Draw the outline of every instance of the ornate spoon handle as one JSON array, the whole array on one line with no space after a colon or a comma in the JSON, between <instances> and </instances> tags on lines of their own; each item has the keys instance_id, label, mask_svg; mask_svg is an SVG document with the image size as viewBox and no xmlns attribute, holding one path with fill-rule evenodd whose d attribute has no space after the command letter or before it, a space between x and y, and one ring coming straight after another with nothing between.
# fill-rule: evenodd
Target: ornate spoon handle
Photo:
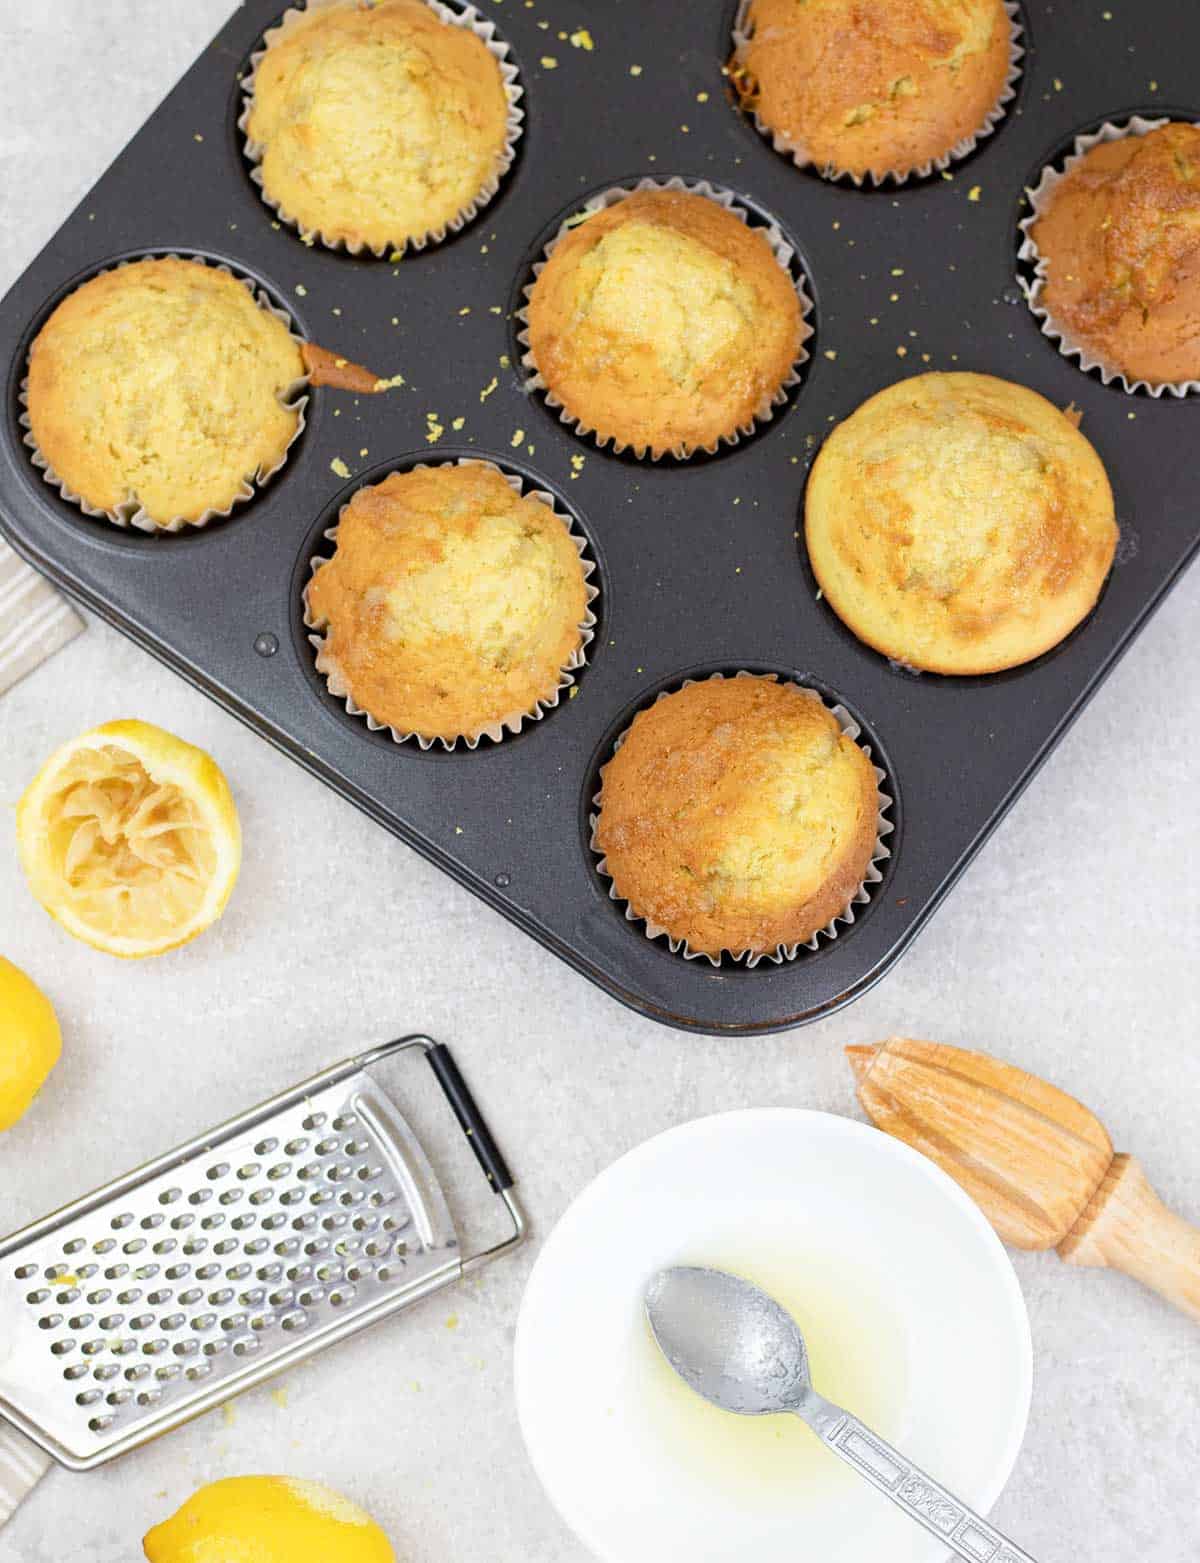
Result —
<instances>
[{"instance_id":1,"label":"ornate spoon handle","mask_svg":"<svg viewBox=\"0 0 1200 1563\"><path fill-rule=\"evenodd\" d=\"M821 1438L824 1443L908 1515L945 1543L957 1556L971 1563L1036 1563L1029 1553L1007 1538L852 1415L810 1391L803 1407L795 1411Z\"/></svg>"}]
</instances>

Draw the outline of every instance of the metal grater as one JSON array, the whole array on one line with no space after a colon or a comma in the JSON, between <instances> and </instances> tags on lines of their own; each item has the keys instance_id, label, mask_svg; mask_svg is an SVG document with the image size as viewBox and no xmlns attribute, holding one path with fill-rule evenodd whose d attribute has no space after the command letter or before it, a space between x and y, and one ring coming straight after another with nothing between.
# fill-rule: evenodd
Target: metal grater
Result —
<instances>
[{"instance_id":1,"label":"metal grater","mask_svg":"<svg viewBox=\"0 0 1200 1563\"><path fill-rule=\"evenodd\" d=\"M526 1223L507 1168L447 1048L423 1036L409 1036L340 1063L0 1242L0 1525L53 1459L71 1470L88 1470L140 1445L485 1264L522 1242ZM494 1192L503 1200L514 1228L511 1237L464 1259L436 1174L408 1125L370 1074L371 1067L409 1048L424 1052Z\"/></svg>"}]
</instances>

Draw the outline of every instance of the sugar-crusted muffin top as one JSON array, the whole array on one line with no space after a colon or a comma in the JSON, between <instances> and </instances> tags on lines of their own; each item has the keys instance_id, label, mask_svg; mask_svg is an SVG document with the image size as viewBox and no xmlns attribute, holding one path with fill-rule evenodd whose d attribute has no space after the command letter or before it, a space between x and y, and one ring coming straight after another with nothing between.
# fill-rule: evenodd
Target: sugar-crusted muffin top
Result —
<instances>
[{"instance_id":1,"label":"sugar-crusted muffin top","mask_svg":"<svg viewBox=\"0 0 1200 1563\"><path fill-rule=\"evenodd\" d=\"M564 522L543 501L518 495L494 466L470 463L414 469L358 490L339 519L334 557L318 568L307 589L308 620L325 631L317 665L331 676L331 683L382 724L429 739L475 739L486 730L532 710L559 688L561 673L582 643L581 627L587 615L587 591L579 552Z\"/></svg>"},{"instance_id":2,"label":"sugar-crusted muffin top","mask_svg":"<svg viewBox=\"0 0 1200 1563\"><path fill-rule=\"evenodd\" d=\"M765 953L806 941L848 905L865 877L877 835L879 796L873 765L818 697L791 684L747 676L689 684L639 713L604 772L595 837L618 895L641 915L700 953Z\"/></svg>"},{"instance_id":3,"label":"sugar-crusted muffin top","mask_svg":"<svg viewBox=\"0 0 1200 1563\"><path fill-rule=\"evenodd\" d=\"M345 0L293 19L270 44L257 69L247 135L260 150L264 193L304 230L329 240L381 249L440 230L468 206L500 170L507 134L508 100L500 68L484 43L467 27L441 21L423 0L381 0L370 8Z\"/></svg>"},{"instance_id":4,"label":"sugar-crusted muffin top","mask_svg":"<svg viewBox=\"0 0 1200 1563\"><path fill-rule=\"evenodd\" d=\"M950 152L957 143L979 131L1002 94L1011 58L1011 25L1001 0L752 0L745 23L751 35L734 60L734 83L765 125L824 172L868 175L905 174Z\"/></svg>"},{"instance_id":5,"label":"sugar-crusted muffin top","mask_svg":"<svg viewBox=\"0 0 1200 1563\"><path fill-rule=\"evenodd\" d=\"M1047 266L1041 301L1056 325L1106 365L1132 379L1161 384L1200 378L1200 126L1172 122L1140 136L1130 135L1091 147L1054 188L1045 211L1031 227L1031 236Z\"/></svg>"},{"instance_id":6,"label":"sugar-crusted muffin top","mask_svg":"<svg viewBox=\"0 0 1200 1563\"><path fill-rule=\"evenodd\" d=\"M206 511L227 509L243 489L246 478L277 467L296 431L300 413L280 400L304 377L300 348L280 319L260 306L246 285L227 273L193 260L163 258L138 261L93 278L71 293L54 311L34 341L29 365L28 412L35 444L67 487L98 509L111 510L136 499L154 522L195 521Z\"/></svg>"},{"instance_id":7,"label":"sugar-crusted muffin top","mask_svg":"<svg viewBox=\"0 0 1200 1563\"><path fill-rule=\"evenodd\" d=\"M809 555L824 597L859 637L886 655L918 668L949 673L983 673L1029 661L1061 640L1092 609L1113 560L1117 536L1111 489L1100 457L1072 421L1040 395L1024 387L983 374L930 373L893 384L866 401L829 435L814 464L806 495L805 529Z\"/></svg>"},{"instance_id":8,"label":"sugar-crusted muffin top","mask_svg":"<svg viewBox=\"0 0 1200 1563\"><path fill-rule=\"evenodd\" d=\"M572 417L600 436L654 454L703 448L751 423L785 381L801 347L801 311L794 284L763 235L707 196L678 191L643 190L617 201L564 233L536 281L528 305L530 352L540 376Z\"/></svg>"}]
</instances>

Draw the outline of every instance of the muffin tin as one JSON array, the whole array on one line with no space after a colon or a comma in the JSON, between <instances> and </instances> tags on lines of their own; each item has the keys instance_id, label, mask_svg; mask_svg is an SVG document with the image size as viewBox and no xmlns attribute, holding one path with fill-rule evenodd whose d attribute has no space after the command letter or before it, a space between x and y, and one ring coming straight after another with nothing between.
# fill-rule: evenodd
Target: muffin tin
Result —
<instances>
[{"instance_id":1,"label":"muffin tin","mask_svg":"<svg viewBox=\"0 0 1200 1563\"><path fill-rule=\"evenodd\" d=\"M527 118L516 161L490 205L459 234L396 263L308 248L263 205L242 152L239 79L282 6L275 0L247 0L11 291L0 317L0 352L9 372L0 449L0 531L42 571L621 1001L664 1023L707 1032L763 1032L817 1018L865 991L906 948L1197 548L1196 400L1128 394L1060 355L1027 307L1017 279L1022 192L1080 131L1137 113L1195 119L1199 105L1168 100L1169 73L1200 38L1200 22L1163 0L1096 13L1027 0L1024 71L1005 119L951 175L861 191L796 170L733 104L721 73L735 7L720 0L658 0L651 29L640 0L488 0L481 6L513 48ZM1060 647L1027 667L977 680L908 674L860 644L818 599L800 539L805 472L825 432L879 387L926 368L981 370L1019 381L1076 408L1110 471L1122 533L1116 566L1095 613ZM891 857L853 924L790 961L747 967L686 960L624 918L589 850L588 814L601 766L634 712L686 677L741 669L793 676L847 709L861 726L893 799ZM549 493L574 517L597 564L596 636L572 697L514 736L447 753L372 732L325 689L302 621L301 592L326 531L353 490L399 466L482 455ZM255 277L309 338L406 385L371 399L320 388L283 470L230 518L197 531L153 537L88 518L45 482L21 440L19 392L31 338L72 286L125 257L168 252L202 254ZM614 456L575 436L524 382L516 314L546 238L594 192L674 175L724 186L756 217L777 222L802 267L815 306L804 374L772 421L728 451L683 462ZM136 691L112 691L117 707L136 707Z\"/></svg>"}]
</instances>

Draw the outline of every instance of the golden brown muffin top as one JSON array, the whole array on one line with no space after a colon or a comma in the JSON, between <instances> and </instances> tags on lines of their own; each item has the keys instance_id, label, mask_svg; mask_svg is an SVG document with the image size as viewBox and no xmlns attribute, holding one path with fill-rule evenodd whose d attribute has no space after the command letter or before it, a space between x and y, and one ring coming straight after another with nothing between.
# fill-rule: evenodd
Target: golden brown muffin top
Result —
<instances>
[{"instance_id":1,"label":"golden brown muffin top","mask_svg":"<svg viewBox=\"0 0 1200 1563\"><path fill-rule=\"evenodd\" d=\"M564 522L542 500L518 495L497 469L481 462L397 472L356 492L338 521L335 555L318 568L307 589L307 617L326 637L317 664L335 686L380 723L428 739L476 739L487 730L532 711L559 688L562 672L581 645L588 598L579 552Z\"/></svg>"},{"instance_id":2,"label":"golden brown muffin top","mask_svg":"<svg viewBox=\"0 0 1200 1563\"><path fill-rule=\"evenodd\" d=\"M90 279L54 309L32 346L29 371L28 412L36 445L68 487L98 510L114 510L135 499L159 525L227 509L243 491L247 478L279 465L298 427L299 412L281 401L304 376L300 350L284 323L258 304L248 287L228 273L194 260L164 258L138 261Z\"/></svg>"},{"instance_id":3,"label":"golden brown muffin top","mask_svg":"<svg viewBox=\"0 0 1200 1563\"><path fill-rule=\"evenodd\" d=\"M347 0L292 18L270 44L257 69L247 135L262 150L261 171L265 194L305 231L327 239L382 249L441 230L475 200L500 169L507 138L508 99L500 68L483 41L466 27L441 21L423 0L381 0L370 8Z\"/></svg>"},{"instance_id":4,"label":"golden brown muffin top","mask_svg":"<svg viewBox=\"0 0 1200 1563\"><path fill-rule=\"evenodd\" d=\"M1001 0L750 0L746 30L753 34L735 58L733 78L748 107L754 108L763 123L824 173L876 177L907 173L949 153L958 142L978 132L1001 96L1011 60L1011 25Z\"/></svg>"},{"instance_id":5,"label":"golden brown muffin top","mask_svg":"<svg viewBox=\"0 0 1200 1563\"><path fill-rule=\"evenodd\" d=\"M1054 188L1045 211L1031 227L1031 235L1047 267L1040 300L1057 326L1109 368L1155 385L1200 378L1200 126L1173 122L1140 136L1131 135L1090 148Z\"/></svg>"},{"instance_id":6,"label":"golden brown muffin top","mask_svg":"<svg viewBox=\"0 0 1200 1563\"><path fill-rule=\"evenodd\" d=\"M879 798L874 768L862 750L842 732L836 718L813 693L767 678L741 676L690 684L639 713L611 761L604 767L596 839L618 895L637 913L700 953L768 953L806 941L850 903L866 874L877 835Z\"/></svg>"},{"instance_id":7,"label":"golden brown muffin top","mask_svg":"<svg viewBox=\"0 0 1200 1563\"><path fill-rule=\"evenodd\" d=\"M860 638L887 656L914 667L951 674L982 674L1026 662L1056 644L1092 609L1112 563L1117 537L1111 490L1102 462L1089 442L1063 413L1032 390L988 375L929 373L894 384L867 400L828 437L814 464L806 495L805 527L809 556L826 600Z\"/></svg>"},{"instance_id":8,"label":"golden brown muffin top","mask_svg":"<svg viewBox=\"0 0 1200 1563\"><path fill-rule=\"evenodd\" d=\"M710 198L689 192L645 190L621 199L564 233L535 283L528 307L530 353L547 387L586 430L655 455L706 448L752 423L785 381L801 347L801 310L794 284L762 234Z\"/></svg>"}]
</instances>

